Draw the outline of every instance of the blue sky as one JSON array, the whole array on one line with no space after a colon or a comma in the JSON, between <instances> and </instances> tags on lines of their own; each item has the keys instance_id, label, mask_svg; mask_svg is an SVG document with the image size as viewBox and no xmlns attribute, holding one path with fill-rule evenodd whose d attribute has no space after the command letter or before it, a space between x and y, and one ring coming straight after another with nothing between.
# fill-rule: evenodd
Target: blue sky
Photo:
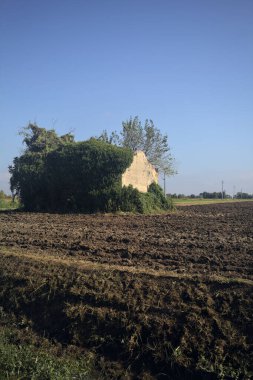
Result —
<instances>
[{"instance_id":1,"label":"blue sky","mask_svg":"<svg viewBox=\"0 0 253 380\"><path fill-rule=\"evenodd\" d=\"M178 175L167 180L167 192L187 194L221 190L221 180L227 192L233 194L233 189L253 193L253 0L71 0L0 0L0 9L0 189L8 190L8 166L22 150L22 141L17 132L31 121L49 129L55 128L60 135L72 130L77 140L85 140L92 136L97 136L105 129L111 131L120 129L122 121L138 115L141 120L152 119L156 127L168 134L172 153L176 160Z\"/></svg>"}]
</instances>

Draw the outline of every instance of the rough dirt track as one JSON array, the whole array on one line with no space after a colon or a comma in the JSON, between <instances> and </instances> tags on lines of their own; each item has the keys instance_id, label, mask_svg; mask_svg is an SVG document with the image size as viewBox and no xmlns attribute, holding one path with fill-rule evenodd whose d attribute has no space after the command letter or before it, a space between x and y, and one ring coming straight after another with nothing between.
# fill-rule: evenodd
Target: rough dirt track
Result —
<instances>
[{"instance_id":1,"label":"rough dirt track","mask_svg":"<svg viewBox=\"0 0 253 380\"><path fill-rule=\"evenodd\" d=\"M0 213L0 251L2 283L1 302L6 309L19 315L25 315L36 331L47 331L49 336L65 344L70 343L93 349L108 363L107 374L113 378L121 377L122 371L130 378L179 378L183 376L195 378L250 378L253 364L253 202L183 207L174 213L154 216L128 215L71 215L14 213Z\"/></svg>"}]
</instances>

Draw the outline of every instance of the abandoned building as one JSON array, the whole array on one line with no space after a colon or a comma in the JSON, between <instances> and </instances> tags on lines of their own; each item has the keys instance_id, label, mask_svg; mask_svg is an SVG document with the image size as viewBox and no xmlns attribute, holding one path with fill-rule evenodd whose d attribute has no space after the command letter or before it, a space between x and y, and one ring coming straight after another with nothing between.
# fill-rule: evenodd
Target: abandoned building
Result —
<instances>
[{"instance_id":1,"label":"abandoned building","mask_svg":"<svg viewBox=\"0 0 253 380\"><path fill-rule=\"evenodd\" d=\"M138 151L134 153L133 161L129 168L128 167L122 176L122 186L126 186L131 185L135 188L142 192L147 192L149 185L153 182L158 183L158 172L156 168L149 162L146 156L143 151Z\"/></svg>"}]
</instances>

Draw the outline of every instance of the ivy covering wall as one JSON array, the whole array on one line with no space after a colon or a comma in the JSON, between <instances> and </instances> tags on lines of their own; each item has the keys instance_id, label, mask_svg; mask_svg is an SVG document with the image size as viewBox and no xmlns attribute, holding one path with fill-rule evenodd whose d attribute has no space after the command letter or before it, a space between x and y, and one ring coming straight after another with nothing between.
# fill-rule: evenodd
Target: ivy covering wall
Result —
<instances>
[{"instance_id":1,"label":"ivy covering wall","mask_svg":"<svg viewBox=\"0 0 253 380\"><path fill-rule=\"evenodd\" d=\"M151 185L147 194L142 194L131 186L122 188L121 180L123 172L129 167L133 159L133 152L128 148L119 147L93 138L83 142L75 142L73 135L58 136L53 129L48 131L35 125L30 124L23 133L26 148L21 156L15 158L9 169L11 176L11 191L18 196L25 210L32 211L74 212L111 212L118 211L149 212L153 210L168 209L169 205L159 186L154 184Z\"/></svg>"}]
</instances>

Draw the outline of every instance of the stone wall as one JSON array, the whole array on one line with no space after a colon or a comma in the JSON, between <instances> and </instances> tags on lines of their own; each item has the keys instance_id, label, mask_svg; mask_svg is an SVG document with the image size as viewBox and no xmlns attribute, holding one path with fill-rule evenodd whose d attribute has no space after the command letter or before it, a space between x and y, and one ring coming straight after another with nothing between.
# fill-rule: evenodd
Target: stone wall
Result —
<instances>
[{"instance_id":1,"label":"stone wall","mask_svg":"<svg viewBox=\"0 0 253 380\"><path fill-rule=\"evenodd\" d=\"M122 178L122 186L126 186L131 185L135 188L142 192L147 192L148 186L153 182L158 183L158 172L154 167L147 159L143 151L137 151L134 155L133 161L130 167L123 173Z\"/></svg>"}]
</instances>

